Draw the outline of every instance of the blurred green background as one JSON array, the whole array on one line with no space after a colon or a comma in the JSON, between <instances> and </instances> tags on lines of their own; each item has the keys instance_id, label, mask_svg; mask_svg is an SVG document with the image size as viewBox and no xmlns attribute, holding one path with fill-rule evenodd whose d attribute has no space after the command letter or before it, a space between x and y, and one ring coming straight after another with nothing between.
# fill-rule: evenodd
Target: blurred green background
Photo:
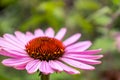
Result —
<instances>
[{"instance_id":1,"label":"blurred green background","mask_svg":"<svg viewBox=\"0 0 120 80\"><path fill-rule=\"evenodd\" d=\"M75 75L70 75L63 72L61 73L55 73L51 75L51 80L120 80L120 47L118 49L118 46L120 46L120 41L118 39L120 36L120 0L0 0L0 33L1 37L4 33L12 33L17 30L19 30L23 32L28 31L34 31L34 29L38 28L45 29L48 27L53 27L56 32L61 28L63 27L67 27L68 31L66 36L69 36L77 32L78 32L82 33L82 37L81 40L91 40L93 44L91 48L89 49L96 49L101 48L103 49L101 53L101 54L105 55L103 59L101 59L103 63L99 65L96 66L96 70L92 71L85 71L81 70L81 74ZM0 80L39 80L38 73L37 73L30 75L25 71L18 71L12 68L7 67L3 66L0 62ZM0 61L2 61L4 57L0 56Z\"/></svg>"}]
</instances>

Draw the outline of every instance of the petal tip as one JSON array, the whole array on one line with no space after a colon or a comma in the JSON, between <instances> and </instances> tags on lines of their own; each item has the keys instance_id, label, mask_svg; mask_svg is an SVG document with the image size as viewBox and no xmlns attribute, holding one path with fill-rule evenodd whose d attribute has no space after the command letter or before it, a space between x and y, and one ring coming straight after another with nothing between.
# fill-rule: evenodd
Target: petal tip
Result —
<instances>
[{"instance_id":1,"label":"petal tip","mask_svg":"<svg viewBox=\"0 0 120 80\"><path fill-rule=\"evenodd\" d=\"M4 59L1 63L5 66L11 66L7 64L5 60Z\"/></svg>"},{"instance_id":2,"label":"petal tip","mask_svg":"<svg viewBox=\"0 0 120 80\"><path fill-rule=\"evenodd\" d=\"M104 55L100 55L100 58L104 57L102 56Z\"/></svg>"},{"instance_id":3,"label":"petal tip","mask_svg":"<svg viewBox=\"0 0 120 80\"><path fill-rule=\"evenodd\" d=\"M81 33L76 33L77 38L78 37L81 37Z\"/></svg>"},{"instance_id":4,"label":"petal tip","mask_svg":"<svg viewBox=\"0 0 120 80\"><path fill-rule=\"evenodd\" d=\"M91 45L92 45L92 42L90 41L87 42Z\"/></svg>"},{"instance_id":5,"label":"petal tip","mask_svg":"<svg viewBox=\"0 0 120 80\"><path fill-rule=\"evenodd\" d=\"M53 28L51 27L49 27L45 30L53 30Z\"/></svg>"},{"instance_id":6,"label":"petal tip","mask_svg":"<svg viewBox=\"0 0 120 80\"><path fill-rule=\"evenodd\" d=\"M66 29L68 28L65 27L61 28L61 30L68 30Z\"/></svg>"},{"instance_id":7,"label":"petal tip","mask_svg":"<svg viewBox=\"0 0 120 80\"><path fill-rule=\"evenodd\" d=\"M80 71L71 72L73 71L69 72L66 73L70 74L80 74Z\"/></svg>"},{"instance_id":8,"label":"petal tip","mask_svg":"<svg viewBox=\"0 0 120 80\"><path fill-rule=\"evenodd\" d=\"M27 71L28 74L33 74L34 72Z\"/></svg>"},{"instance_id":9,"label":"petal tip","mask_svg":"<svg viewBox=\"0 0 120 80\"><path fill-rule=\"evenodd\" d=\"M94 67L92 68L91 69L91 70L95 70L95 67Z\"/></svg>"},{"instance_id":10,"label":"petal tip","mask_svg":"<svg viewBox=\"0 0 120 80\"><path fill-rule=\"evenodd\" d=\"M97 49L100 51L102 51L102 48Z\"/></svg>"}]
</instances>

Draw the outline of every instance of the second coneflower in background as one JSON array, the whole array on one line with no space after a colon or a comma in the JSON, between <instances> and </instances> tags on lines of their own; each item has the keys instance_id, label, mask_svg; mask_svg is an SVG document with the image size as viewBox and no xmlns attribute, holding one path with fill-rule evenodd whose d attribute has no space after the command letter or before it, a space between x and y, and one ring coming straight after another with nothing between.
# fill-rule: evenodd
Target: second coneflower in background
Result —
<instances>
[{"instance_id":1,"label":"second coneflower in background","mask_svg":"<svg viewBox=\"0 0 120 80\"><path fill-rule=\"evenodd\" d=\"M102 49L92 50L86 50L91 46L91 42L89 41L85 41L77 42L77 41L81 36L81 34L79 33L73 35L67 39L63 41L62 40L66 32L66 28L64 28L60 29L58 33L55 36L55 33L53 29L51 28L47 28L44 33L43 30L39 29L35 30L34 33L28 32L25 33L25 34L19 31L17 31L16 30L15 35L7 34L0 38L0 44L1 48L0 53L2 55L7 56L10 58L2 60L2 63L6 66L12 67L19 70L22 70L26 69L29 74L33 73L39 70L42 75L47 75L55 72L59 72L63 71L69 74L76 74L81 73L77 70L80 69L87 70L91 70L96 69L92 65L101 63L101 61L96 60L99 59L103 56L101 55L96 55L97 52L98 54L101 50Z\"/></svg>"}]
</instances>

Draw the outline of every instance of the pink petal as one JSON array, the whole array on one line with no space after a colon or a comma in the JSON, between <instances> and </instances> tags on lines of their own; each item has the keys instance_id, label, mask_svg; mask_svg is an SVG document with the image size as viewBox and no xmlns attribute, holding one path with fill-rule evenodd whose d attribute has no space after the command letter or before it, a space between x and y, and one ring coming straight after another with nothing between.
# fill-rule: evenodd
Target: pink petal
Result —
<instances>
[{"instance_id":1,"label":"pink petal","mask_svg":"<svg viewBox=\"0 0 120 80\"><path fill-rule=\"evenodd\" d=\"M34 61L30 61L26 66L26 68L27 72L31 74L37 71L39 68L41 64L42 63L38 60L32 60Z\"/></svg>"},{"instance_id":2,"label":"pink petal","mask_svg":"<svg viewBox=\"0 0 120 80\"><path fill-rule=\"evenodd\" d=\"M94 67L83 63L79 61L67 58L62 58L59 60L61 60L66 63L77 68L88 70L91 70L96 69Z\"/></svg>"},{"instance_id":3,"label":"pink petal","mask_svg":"<svg viewBox=\"0 0 120 80\"><path fill-rule=\"evenodd\" d=\"M12 50L10 51L17 52L25 54L29 54L24 50L26 49L22 50L18 50L20 51L16 50ZM9 52L9 49L8 50Z\"/></svg>"},{"instance_id":4,"label":"pink petal","mask_svg":"<svg viewBox=\"0 0 120 80\"><path fill-rule=\"evenodd\" d=\"M15 69L20 70L24 70L26 65L27 64L23 64L23 65L14 66Z\"/></svg>"},{"instance_id":5,"label":"pink petal","mask_svg":"<svg viewBox=\"0 0 120 80\"><path fill-rule=\"evenodd\" d=\"M43 30L39 29L36 29L34 32L35 36L37 37L44 36L44 34Z\"/></svg>"},{"instance_id":6,"label":"pink petal","mask_svg":"<svg viewBox=\"0 0 120 80\"><path fill-rule=\"evenodd\" d=\"M13 54L0 50L0 55L11 57L13 58L18 57L20 56L18 56Z\"/></svg>"},{"instance_id":7,"label":"pink petal","mask_svg":"<svg viewBox=\"0 0 120 80\"><path fill-rule=\"evenodd\" d=\"M53 73L54 71L50 66L48 62L44 61L43 62L42 60L41 65L39 69L42 73L47 74L45 75Z\"/></svg>"},{"instance_id":8,"label":"pink petal","mask_svg":"<svg viewBox=\"0 0 120 80\"><path fill-rule=\"evenodd\" d=\"M64 36L66 33L67 29L65 28L64 28L60 29L60 31L56 34L55 38L59 40L62 40Z\"/></svg>"},{"instance_id":9,"label":"pink petal","mask_svg":"<svg viewBox=\"0 0 120 80\"><path fill-rule=\"evenodd\" d=\"M48 28L47 30L46 28L45 35L49 37L54 37L54 30L52 28Z\"/></svg>"},{"instance_id":10,"label":"pink petal","mask_svg":"<svg viewBox=\"0 0 120 80\"><path fill-rule=\"evenodd\" d=\"M52 68L57 71L63 71L63 68L58 64L56 60L53 61L52 59L50 62L49 60L49 64L51 67Z\"/></svg>"},{"instance_id":11,"label":"pink petal","mask_svg":"<svg viewBox=\"0 0 120 80\"><path fill-rule=\"evenodd\" d=\"M103 55L92 55L80 54L66 54L63 56L69 55L67 56L72 56L80 58L93 59L99 59L103 57Z\"/></svg>"},{"instance_id":12,"label":"pink petal","mask_svg":"<svg viewBox=\"0 0 120 80\"><path fill-rule=\"evenodd\" d=\"M102 62L100 61L90 59L82 58L71 56L67 55L69 56L65 56L63 57L67 58L79 61L84 62L86 62L88 64L100 64Z\"/></svg>"},{"instance_id":13,"label":"pink petal","mask_svg":"<svg viewBox=\"0 0 120 80\"><path fill-rule=\"evenodd\" d=\"M26 44L27 42L25 34L24 34L21 32L20 31L16 31L15 34L18 40L19 39L22 43Z\"/></svg>"},{"instance_id":14,"label":"pink petal","mask_svg":"<svg viewBox=\"0 0 120 80\"><path fill-rule=\"evenodd\" d=\"M102 49L98 49L96 50L90 50L78 52L70 51L72 52L67 52L64 54L82 54L91 55L99 53Z\"/></svg>"},{"instance_id":15,"label":"pink petal","mask_svg":"<svg viewBox=\"0 0 120 80\"><path fill-rule=\"evenodd\" d=\"M4 48L7 48L12 50L12 49L17 50L20 51L18 50L23 50L23 49L17 46L12 44L7 41L0 38L0 46Z\"/></svg>"},{"instance_id":16,"label":"pink petal","mask_svg":"<svg viewBox=\"0 0 120 80\"><path fill-rule=\"evenodd\" d=\"M81 36L81 34L79 33L76 34L70 37L63 42L64 45L67 46L77 41Z\"/></svg>"},{"instance_id":17,"label":"pink petal","mask_svg":"<svg viewBox=\"0 0 120 80\"><path fill-rule=\"evenodd\" d=\"M19 59L9 58L10 59L5 59L2 61L2 65L3 64L6 66L13 66L13 67L17 66L21 66L26 64L33 59L29 58L23 58Z\"/></svg>"},{"instance_id":18,"label":"pink petal","mask_svg":"<svg viewBox=\"0 0 120 80\"><path fill-rule=\"evenodd\" d=\"M26 54L21 53L16 51L12 51L8 50L10 51L6 50L8 51L2 49L1 51L0 49L0 54L6 56L15 58L28 57L28 55Z\"/></svg>"},{"instance_id":19,"label":"pink petal","mask_svg":"<svg viewBox=\"0 0 120 80\"><path fill-rule=\"evenodd\" d=\"M91 46L92 43L89 41L82 41L84 42L79 42L74 44L67 47L66 46L66 51L69 51L67 52L72 51L83 51L87 49Z\"/></svg>"},{"instance_id":20,"label":"pink petal","mask_svg":"<svg viewBox=\"0 0 120 80\"><path fill-rule=\"evenodd\" d=\"M20 41L14 36L9 34L5 34L4 36L5 40L6 40L12 43L15 43L19 46L23 48L24 46L25 45L20 42L22 41Z\"/></svg>"},{"instance_id":21,"label":"pink petal","mask_svg":"<svg viewBox=\"0 0 120 80\"><path fill-rule=\"evenodd\" d=\"M30 32L26 32L26 41L28 42L32 39L36 37Z\"/></svg>"},{"instance_id":22,"label":"pink petal","mask_svg":"<svg viewBox=\"0 0 120 80\"><path fill-rule=\"evenodd\" d=\"M27 56L29 54L24 50L15 50L7 48L2 47L2 49L6 51L14 54L15 53L23 55L21 54L23 54Z\"/></svg>"},{"instance_id":23,"label":"pink petal","mask_svg":"<svg viewBox=\"0 0 120 80\"><path fill-rule=\"evenodd\" d=\"M34 36L33 33L29 32L28 30L26 33L27 36Z\"/></svg>"},{"instance_id":24,"label":"pink petal","mask_svg":"<svg viewBox=\"0 0 120 80\"><path fill-rule=\"evenodd\" d=\"M80 72L79 71L72 68L60 62L61 61L56 61L63 69L63 70L69 74L79 74Z\"/></svg>"}]
</instances>

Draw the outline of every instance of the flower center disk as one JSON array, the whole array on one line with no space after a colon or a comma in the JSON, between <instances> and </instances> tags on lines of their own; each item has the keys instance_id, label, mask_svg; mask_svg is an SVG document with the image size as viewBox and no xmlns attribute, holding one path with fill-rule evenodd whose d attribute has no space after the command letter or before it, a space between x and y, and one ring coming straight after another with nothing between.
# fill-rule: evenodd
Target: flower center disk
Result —
<instances>
[{"instance_id":1,"label":"flower center disk","mask_svg":"<svg viewBox=\"0 0 120 80\"><path fill-rule=\"evenodd\" d=\"M29 41L25 47L26 47L26 50L29 56L35 59L38 59L46 61L53 60L55 60L59 58L60 56L61 58L64 53L64 50L65 48L61 41L58 40L54 38L44 37L38 37L36 38L35 38Z\"/></svg>"}]
</instances>

